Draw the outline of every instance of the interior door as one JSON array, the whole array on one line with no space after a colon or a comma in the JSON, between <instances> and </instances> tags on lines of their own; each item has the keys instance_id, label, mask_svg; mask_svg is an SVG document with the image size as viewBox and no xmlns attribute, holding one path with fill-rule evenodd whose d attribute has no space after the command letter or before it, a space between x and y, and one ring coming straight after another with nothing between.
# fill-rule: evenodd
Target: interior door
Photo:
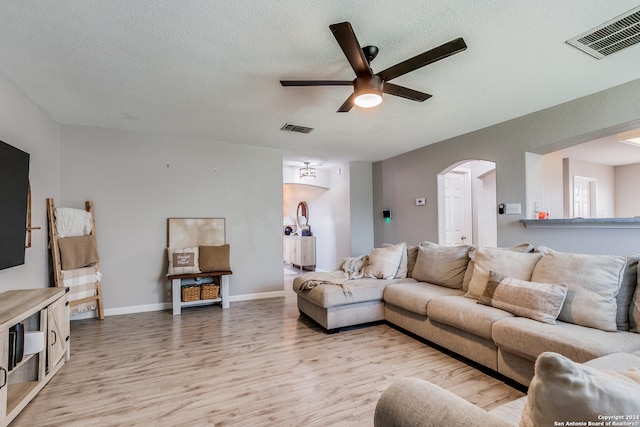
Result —
<instances>
[{"instance_id":1,"label":"interior door","mask_svg":"<svg viewBox=\"0 0 640 427\"><path fill-rule=\"evenodd\" d=\"M446 245L450 246L464 244L472 244L472 220L470 186L470 175L469 171L461 170L455 170L444 175L445 213L445 231Z\"/></svg>"},{"instance_id":2,"label":"interior door","mask_svg":"<svg viewBox=\"0 0 640 427\"><path fill-rule=\"evenodd\" d=\"M574 176L574 180L573 203L574 211L573 213L574 217L589 218L594 217L595 211L594 200L595 202L595 179L590 178Z\"/></svg>"}]
</instances>

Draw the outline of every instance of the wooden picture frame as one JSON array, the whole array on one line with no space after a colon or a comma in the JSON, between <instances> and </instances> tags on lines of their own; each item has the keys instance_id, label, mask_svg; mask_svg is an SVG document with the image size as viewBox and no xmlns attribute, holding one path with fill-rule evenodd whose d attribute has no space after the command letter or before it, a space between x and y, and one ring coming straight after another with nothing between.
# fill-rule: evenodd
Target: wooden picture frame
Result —
<instances>
[{"instance_id":1,"label":"wooden picture frame","mask_svg":"<svg viewBox=\"0 0 640 427\"><path fill-rule=\"evenodd\" d=\"M175 249L199 246L217 246L226 244L226 227L225 218L168 218L167 226L168 230L167 246Z\"/></svg>"}]
</instances>

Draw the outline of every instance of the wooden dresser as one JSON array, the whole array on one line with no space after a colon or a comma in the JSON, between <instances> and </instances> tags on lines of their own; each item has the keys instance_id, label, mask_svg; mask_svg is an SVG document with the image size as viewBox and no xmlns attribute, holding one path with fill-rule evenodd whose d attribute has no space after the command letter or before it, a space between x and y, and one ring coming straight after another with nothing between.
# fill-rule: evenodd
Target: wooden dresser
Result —
<instances>
[{"instance_id":1,"label":"wooden dresser","mask_svg":"<svg viewBox=\"0 0 640 427\"><path fill-rule=\"evenodd\" d=\"M316 260L316 251L315 236L288 236L284 235L284 260L285 262L302 269L315 270Z\"/></svg>"}]
</instances>

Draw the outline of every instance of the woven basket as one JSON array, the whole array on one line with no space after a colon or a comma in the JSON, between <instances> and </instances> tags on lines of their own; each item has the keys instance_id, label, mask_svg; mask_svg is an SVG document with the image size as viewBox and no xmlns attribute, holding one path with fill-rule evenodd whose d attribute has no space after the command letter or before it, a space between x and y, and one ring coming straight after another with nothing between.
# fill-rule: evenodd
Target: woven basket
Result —
<instances>
[{"instance_id":1,"label":"woven basket","mask_svg":"<svg viewBox=\"0 0 640 427\"><path fill-rule=\"evenodd\" d=\"M187 286L183 286L181 290L182 290L182 302L187 302L200 300L200 286L196 285L189 285Z\"/></svg>"},{"instance_id":2,"label":"woven basket","mask_svg":"<svg viewBox=\"0 0 640 427\"><path fill-rule=\"evenodd\" d=\"M219 285L206 284L202 284L204 285L201 285L201 299L205 300L206 299L214 299L218 298L219 294Z\"/></svg>"}]
</instances>

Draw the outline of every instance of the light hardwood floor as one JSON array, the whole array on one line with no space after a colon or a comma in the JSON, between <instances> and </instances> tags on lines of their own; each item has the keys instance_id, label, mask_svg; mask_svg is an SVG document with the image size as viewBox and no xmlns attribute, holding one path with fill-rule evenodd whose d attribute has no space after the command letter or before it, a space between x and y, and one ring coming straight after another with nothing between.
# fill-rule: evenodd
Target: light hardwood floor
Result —
<instances>
[{"instance_id":1,"label":"light hardwood floor","mask_svg":"<svg viewBox=\"0 0 640 427\"><path fill-rule=\"evenodd\" d=\"M72 345L71 360L12 423L11 427L34 426L321 426L372 426L375 405L380 395L393 380L404 377L419 377L429 380L486 409L490 409L522 396L521 392L463 362L383 324L348 330L337 334L327 334L310 320L299 316L293 292L287 290L286 297L233 303L227 311L215 306L185 309L179 317L166 311L107 317L102 321L92 319L73 321L71 327ZM291 275L285 277L286 288L290 288Z\"/></svg>"}]
</instances>

